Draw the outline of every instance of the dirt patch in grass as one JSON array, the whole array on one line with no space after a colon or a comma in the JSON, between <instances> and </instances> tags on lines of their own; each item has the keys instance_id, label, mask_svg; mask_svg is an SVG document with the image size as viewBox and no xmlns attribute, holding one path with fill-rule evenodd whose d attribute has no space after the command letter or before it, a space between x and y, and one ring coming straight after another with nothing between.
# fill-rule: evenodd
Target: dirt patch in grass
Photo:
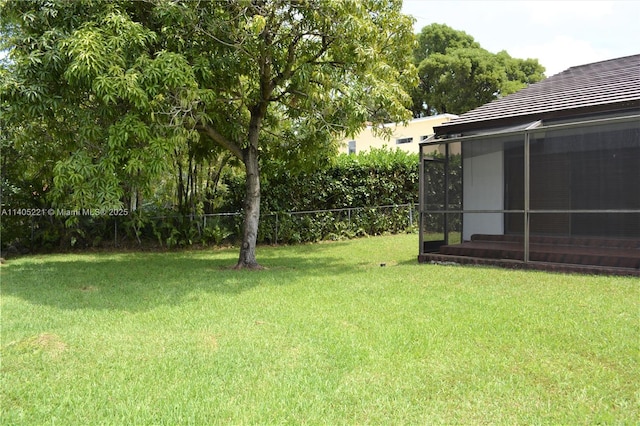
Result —
<instances>
[{"instance_id":1,"label":"dirt patch in grass","mask_svg":"<svg viewBox=\"0 0 640 426\"><path fill-rule=\"evenodd\" d=\"M27 338L17 342L11 343L8 346L13 348L21 352L29 352L31 353L42 352L46 353L55 358L67 350L68 346L58 335L50 333L41 333L39 335Z\"/></svg>"},{"instance_id":2,"label":"dirt patch in grass","mask_svg":"<svg viewBox=\"0 0 640 426\"><path fill-rule=\"evenodd\" d=\"M64 352L67 348L67 344L58 336L54 334L44 333L39 335L32 339L32 345L34 349L38 349L48 353L52 356L56 357Z\"/></svg>"},{"instance_id":3,"label":"dirt patch in grass","mask_svg":"<svg viewBox=\"0 0 640 426\"><path fill-rule=\"evenodd\" d=\"M208 349L214 352L218 351L219 345L218 340L218 336L213 334L205 334L202 339L204 346Z\"/></svg>"}]
</instances>

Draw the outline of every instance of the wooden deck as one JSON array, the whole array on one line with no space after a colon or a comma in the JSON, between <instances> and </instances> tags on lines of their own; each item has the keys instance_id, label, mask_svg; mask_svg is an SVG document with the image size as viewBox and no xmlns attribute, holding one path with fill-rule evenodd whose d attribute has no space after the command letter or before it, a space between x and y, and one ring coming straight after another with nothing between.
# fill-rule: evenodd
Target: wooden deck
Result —
<instances>
[{"instance_id":1,"label":"wooden deck","mask_svg":"<svg viewBox=\"0 0 640 426\"><path fill-rule=\"evenodd\" d=\"M420 254L418 260L423 263L428 262L450 262L466 264L494 265L504 267L579 273L640 276L640 239L587 238L583 237L546 237L534 236L530 238L529 262L524 264L524 242L522 236L510 235L473 235L470 241L459 244L442 246L437 253Z\"/></svg>"}]
</instances>

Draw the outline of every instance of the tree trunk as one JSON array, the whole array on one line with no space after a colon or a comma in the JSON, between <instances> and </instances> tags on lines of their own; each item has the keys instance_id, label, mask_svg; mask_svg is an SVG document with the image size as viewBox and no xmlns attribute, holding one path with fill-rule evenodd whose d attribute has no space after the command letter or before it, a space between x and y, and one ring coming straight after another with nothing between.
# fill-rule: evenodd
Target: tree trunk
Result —
<instances>
[{"instance_id":1,"label":"tree trunk","mask_svg":"<svg viewBox=\"0 0 640 426\"><path fill-rule=\"evenodd\" d=\"M261 123L266 114L268 102L264 101L251 109L251 117L248 132L248 147L240 149L241 144L236 143L225 138L213 128L205 124L200 128L212 139L228 150L235 156L244 162L246 174L246 181L244 203L244 217L242 241L238 262L234 269L263 269L256 260L256 247L260 213L260 202L261 198L260 189L259 162L259 138Z\"/></svg>"},{"instance_id":2,"label":"tree trunk","mask_svg":"<svg viewBox=\"0 0 640 426\"><path fill-rule=\"evenodd\" d=\"M256 245L260 214L260 187L259 170L258 151L256 147L251 144L244 151L243 159L246 170L246 190L244 204L244 219L242 245L240 251L239 259L235 269L262 269L256 259Z\"/></svg>"},{"instance_id":3,"label":"tree trunk","mask_svg":"<svg viewBox=\"0 0 640 426\"><path fill-rule=\"evenodd\" d=\"M259 161L259 137L262 120L266 113L266 103L261 103L251 109L251 117L248 132L248 146L242 151L246 172L246 190L244 204L244 219L242 244L238 262L235 268L240 269L246 268L251 269L262 269L256 259L256 246L260 215L260 203L261 199L260 186Z\"/></svg>"}]
</instances>

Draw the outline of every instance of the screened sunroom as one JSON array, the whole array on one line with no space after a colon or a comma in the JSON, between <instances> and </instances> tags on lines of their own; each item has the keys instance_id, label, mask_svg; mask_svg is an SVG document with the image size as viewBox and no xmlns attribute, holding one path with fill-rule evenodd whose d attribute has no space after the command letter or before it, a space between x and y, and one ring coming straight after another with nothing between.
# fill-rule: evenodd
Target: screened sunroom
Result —
<instances>
[{"instance_id":1,"label":"screened sunroom","mask_svg":"<svg viewBox=\"0 0 640 426\"><path fill-rule=\"evenodd\" d=\"M640 55L575 67L511 95L478 108L436 129L436 134L421 144L420 219L419 261L474 263L568 271L598 272L640 275L640 78ZM434 145L444 154L433 157Z\"/></svg>"}]
</instances>

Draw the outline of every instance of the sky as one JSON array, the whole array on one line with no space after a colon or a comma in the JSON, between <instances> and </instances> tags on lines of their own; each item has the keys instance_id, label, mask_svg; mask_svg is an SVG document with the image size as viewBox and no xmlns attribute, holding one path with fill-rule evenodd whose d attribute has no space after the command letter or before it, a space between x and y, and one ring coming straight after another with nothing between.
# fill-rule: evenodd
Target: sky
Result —
<instances>
[{"instance_id":1,"label":"sky","mask_svg":"<svg viewBox=\"0 0 640 426\"><path fill-rule=\"evenodd\" d=\"M554 75L571 67L640 53L640 0L610 1L526 1L522 0L504 1L464 1L404 0L402 12L416 18L414 26L415 33L431 23L445 24L470 35L485 49L494 53L505 50L514 58L536 58L546 69L546 76Z\"/></svg>"}]
</instances>

